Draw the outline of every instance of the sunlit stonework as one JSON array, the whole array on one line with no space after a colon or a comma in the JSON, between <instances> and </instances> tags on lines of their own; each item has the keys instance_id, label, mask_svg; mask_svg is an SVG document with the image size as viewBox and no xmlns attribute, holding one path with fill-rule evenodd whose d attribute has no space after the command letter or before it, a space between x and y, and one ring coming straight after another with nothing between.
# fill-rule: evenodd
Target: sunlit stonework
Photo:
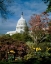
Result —
<instances>
[{"instance_id":1,"label":"sunlit stonework","mask_svg":"<svg viewBox=\"0 0 51 64\"><path fill-rule=\"evenodd\" d=\"M19 33L23 33L25 28L27 25L26 21L23 17L23 13L22 11L21 17L18 21L16 26L16 30L14 31L10 31L5 34L7 34L14 35L12 34Z\"/></svg>"}]
</instances>

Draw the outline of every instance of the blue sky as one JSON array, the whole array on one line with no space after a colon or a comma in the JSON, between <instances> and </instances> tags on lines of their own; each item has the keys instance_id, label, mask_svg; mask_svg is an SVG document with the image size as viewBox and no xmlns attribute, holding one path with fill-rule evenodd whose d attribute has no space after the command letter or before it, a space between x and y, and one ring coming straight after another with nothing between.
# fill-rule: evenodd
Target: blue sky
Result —
<instances>
[{"instance_id":1,"label":"blue sky","mask_svg":"<svg viewBox=\"0 0 51 64\"><path fill-rule=\"evenodd\" d=\"M4 34L9 31L13 31L16 30L17 21L18 21L21 16L21 12L25 13L24 14L24 19L25 17L27 24L29 22L30 18L32 15L33 14L39 14L45 11L47 7L46 3L45 5L44 2L41 0L14 0L14 1L11 6L12 7L8 7L8 10L12 12L13 13L15 14L11 15L8 13L9 14L9 18L6 20L8 21L2 22L2 18L0 16L0 34ZM49 17L50 19L51 17L51 12Z\"/></svg>"}]
</instances>

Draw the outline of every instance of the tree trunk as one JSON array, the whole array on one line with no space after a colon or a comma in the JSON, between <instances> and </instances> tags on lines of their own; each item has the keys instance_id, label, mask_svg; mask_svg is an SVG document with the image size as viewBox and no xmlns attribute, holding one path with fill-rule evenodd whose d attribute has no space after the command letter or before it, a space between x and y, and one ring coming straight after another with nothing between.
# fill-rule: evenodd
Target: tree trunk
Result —
<instances>
[{"instance_id":1,"label":"tree trunk","mask_svg":"<svg viewBox=\"0 0 51 64\"><path fill-rule=\"evenodd\" d=\"M37 36L35 36L34 39L34 43L38 43L37 38Z\"/></svg>"}]
</instances>

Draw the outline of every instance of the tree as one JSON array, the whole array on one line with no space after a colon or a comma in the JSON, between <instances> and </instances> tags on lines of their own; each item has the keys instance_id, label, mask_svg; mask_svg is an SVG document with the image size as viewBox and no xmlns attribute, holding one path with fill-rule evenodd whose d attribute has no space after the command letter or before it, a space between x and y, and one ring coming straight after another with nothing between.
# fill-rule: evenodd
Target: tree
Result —
<instances>
[{"instance_id":1,"label":"tree","mask_svg":"<svg viewBox=\"0 0 51 64\"><path fill-rule=\"evenodd\" d=\"M48 35L46 36L48 36L46 40L46 41L51 42L51 19L49 23L48 21L48 27L47 32L48 30Z\"/></svg>"},{"instance_id":2,"label":"tree","mask_svg":"<svg viewBox=\"0 0 51 64\"><path fill-rule=\"evenodd\" d=\"M24 57L27 53L28 46L27 46L25 42L21 41L19 41L12 39L12 37L8 35L4 35L0 37L0 43L1 41L0 50L0 60L3 60L1 59L5 60L9 58L9 56L7 55L12 54L14 54L14 59L15 61L15 57L19 57L24 58ZM18 58L17 58L18 60L20 59ZM9 59L9 60L10 60L11 59Z\"/></svg>"},{"instance_id":3,"label":"tree","mask_svg":"<svg viewBox=\"0 0 51 64\"><path fill-rule=\"evenodd\" d=\"M48 6L46 10L47 12L51 12L51 0L43 0L45 4L48 3Z\"/></svg>"},{"instance_id":4,"label":"tree","mask_svg":"<svg viewBox=\"0 0 51 64\"><path fill-rule=\"evenodd\" d=\"M25 42L30 41L32 41L32 39L29 33L29 28L30 27L26 26L23 33L23 39Z\"/></svg>"},{"instance_id":5,"label":"tree","mask_svg":"<svg viewBox=\"0 0 51 64\"><path fill-rule=\"evenodd\" d=\"M51 19L49 23L48 22L49 27L48 31L50 35L51 33Z\"/></svg>"},{"instance_id":6,"label":"tree","mask_svg":"<svg viewBox=\"0 0 51 64\"><path fill-rule=\"evenodd\" d=\"M43 38L44 39L46 31L47 25L48 27L47 23L48 21L47 14L43 13L40 15L35 14L31 17L30 22L30 28L32 37L34 41L34 43L38 43L39 42L37 41L42 42Z\"/></svg>"},{"instance_id":7,"label":"tree","mask_svg":"<svg viewBox=\"0 0 51 64\"><path fill-rule=\"evenodd\" d=\"M11 37L14 39L15 39L19 41L23 41L23 35L19 33L15 33L17 34L13 34Z\"/></svg>"},{"instance_id":8,"label":"tree","mask_svg":"<svg viewBox=\"0 0 51 64\"><path fill-rule=\"evenodd\" d=\"M14 0L0 0L0 12L1 16L3 19L7 19L8 15L8 13L11 11L8 11L7 7L10 6L13 1Z\"/></svg>"}]
</instances>

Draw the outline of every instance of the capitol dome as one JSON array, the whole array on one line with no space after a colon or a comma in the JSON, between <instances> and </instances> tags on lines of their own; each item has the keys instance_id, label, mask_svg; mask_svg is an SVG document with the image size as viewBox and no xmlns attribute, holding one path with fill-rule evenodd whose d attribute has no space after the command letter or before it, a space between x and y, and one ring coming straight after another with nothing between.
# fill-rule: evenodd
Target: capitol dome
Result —
<instances>
[{"instance_id":1,"label":"capitol dome","mask_svg":"<svg viewBox=\"0 0 51 64\"><path fill-rule=\"evenodd\" d=\"M19 19L16 26L16 30L14 31L10 31L5 34L7 34L14 35L12 34L19 33L23 33L25 28L27 25L27 24L24 18L23 17L23 11L20 19Z\"/></svg>"},{"instance_id":2,"label":"capitol dome","mask_svg":"<svg viewBox=\"0 0 51 64\"><path fill-rule=\"evenodd\" d=\"M26 21L23 17L23 12L21 16L21 17L18 21L17 23L16 30L18 33L24 32L24 28L27 26Z\"/></svg>"}]
</instances>

